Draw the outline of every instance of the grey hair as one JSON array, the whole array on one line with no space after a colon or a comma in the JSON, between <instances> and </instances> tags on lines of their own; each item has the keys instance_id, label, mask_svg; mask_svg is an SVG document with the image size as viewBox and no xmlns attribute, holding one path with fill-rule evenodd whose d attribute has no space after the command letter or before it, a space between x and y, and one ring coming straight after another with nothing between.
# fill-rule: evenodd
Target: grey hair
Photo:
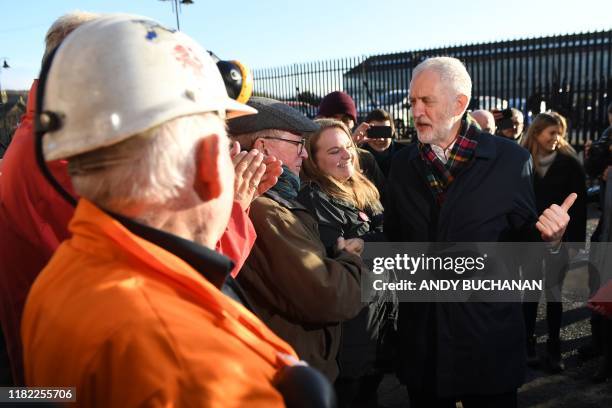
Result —
<instances>
[{"instance_id":1,"label":"grey hair","mask_svg":"<svg viewBox=\"0 0 612 408\"><path fill-rule=\"evenodd\" d=\"M425 60L415 67L413 71L412 78L414 78L419 74L427 70L431 70L437 73L442 81L457 95L461 94L466 96L471 101L472 82L465 66L460 60L452 57L433 57Z\"/></svg>"},{"instance_id":2,"label":"grey hair","mask_svg":"<svg viewBox=\"0 0 612 408\"><path fill-rule=\"evenodd\" d=\"M123 214L133 209L154 210L158 208L177 210L189 208L200 202L193 188L196 175L196 149L203 135L215 134L225 136L225 122L215 114L207 113L177 118L113 145L75 156L69 159L68 169L76 193L85 198L108 210Z\"/></svg>"},{"instance_id":3,"label":"grey hair","mask_svg":"<svg viewBox=\"0 0 612 408\"><path fill-rule=\"evenodd\" d=\"M43 62L45 60L51 51L61 44L61 43L68 35L82 24L100 17L102 14L80 11L77 10L63 15L56 19L47 32L45 38L45 50L43 58Z\"/></svg>"},{"instance_id":4,"label":"grey hair","mask_svg":"<svg viewBox=\"0 0 612 408\"><path fill-rule=\"evenodd\" d=\"M254 132L253 132L234 135L230 135L230 137L233 141L237 141L240 145L242 149L251 150L258 139L265 137L282 137L286 133L282 130L276 129L266 129Z\"/></svg>"},{"instance_id":5,"label":"grey hair","mask_svg":"<svg viewBox=\"0 0 612 408\"><path fill-rule=\"evenodd\" d=\"M519 118L524 119L524 115L523 114L520 110L515 108L511 108L512 114L517 117L521 117Z\"/></svg>"}]
</instances>

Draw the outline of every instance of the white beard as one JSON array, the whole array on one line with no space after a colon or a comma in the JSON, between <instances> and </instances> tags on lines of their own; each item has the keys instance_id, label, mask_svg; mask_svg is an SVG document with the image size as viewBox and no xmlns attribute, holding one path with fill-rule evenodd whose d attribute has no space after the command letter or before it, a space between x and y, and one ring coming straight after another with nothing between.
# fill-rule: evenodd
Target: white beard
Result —
<instances>
[{"instance_id":1,"label":"white beard","mask_svg":"<svg viewBox=\"0 0 612 408\"><path fill-rule=\"evenodd\" d=\"M457 120L457 118L451 115L446 122L441 124L437 129L429 128L425 132L421 132L417 130L417 134L419 142L426 144L436 144L434 145L444 144L455 135L451 135L452 129Z\"/></svg>"}]
</instances>

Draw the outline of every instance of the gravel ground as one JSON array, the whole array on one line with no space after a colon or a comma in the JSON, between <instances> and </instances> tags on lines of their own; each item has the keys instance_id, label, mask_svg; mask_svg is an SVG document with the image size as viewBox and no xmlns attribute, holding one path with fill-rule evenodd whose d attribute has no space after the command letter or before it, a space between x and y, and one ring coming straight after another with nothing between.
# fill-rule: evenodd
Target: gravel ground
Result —
<instances>
[{"instance_id":1,"label":"gravel ground","mask_svg":"<svg viewBox=\"0 0 612 408\"><path fill-rule=\"evenodd\" d=\"M562 342L562 357L567 370L557 375L550 375L542 371L528 369L526 383L519 389L517 406L545 408L551 407L572 408L612 407L612 381L597 385L590 383L590 376L596 371L601 358L583 362L578 359L577 348L590 342L591 333L589 320L590 312L586 307L584 301L575 301L577 292L583 294L587 290L587 273L586 266L577 265L567 273L563 296L564 314L561 334ZM387 375L379 389L379 406L386 408L409 408L406 389L391 375ZM537 353L544 356L546 339L545 303L540 302L536 332L538 337ZM590 208L588 227L588 236L590 236L595 227L598 214Z\"/></svg>"}]
</instances>

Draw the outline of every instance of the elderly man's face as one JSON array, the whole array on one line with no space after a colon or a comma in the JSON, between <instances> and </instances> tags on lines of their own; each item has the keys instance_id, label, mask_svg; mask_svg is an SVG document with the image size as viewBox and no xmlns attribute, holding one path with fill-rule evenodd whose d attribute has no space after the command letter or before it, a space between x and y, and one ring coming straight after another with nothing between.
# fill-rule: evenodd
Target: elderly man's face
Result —
<instances>
[{"instance_id":1,"label":"elderly man's face","mask_svg":"<svg viewBox=\"0 0 612 408\"><path fill-rule=\"evenodd\" d=\"M479 110L472 112L472 116L480 126L482 131L491 134L495 134L496 128L494 117L490 112Z\"/></svg>"},{"instance_id":2,"label":"elderly man's face","mask_svg":"<svg viewBox=\"0 0 612 408\"><path fill-rule=\"evenodd\" d=\"M449 90L445 89L444 85L441 81L439 76L435 71L427 70L420 73L412 79L410 87L410 100L412 113L415 121L419 142L430 144L443 145L450 139L452 127L455 123L453 112L456 98L451 97Z\"/></svg>"},{"instance_id":3,"label":"elderly man's face","mask_svg":"<svg viewBox=\"0 0 612 408\"><path fill-rule=\"evenodd\" d=\"M264 152L269 155L273 155L278 159L282 161L283 165L287 166L289 170L297 176L299 176L302 164L302 161L308 157L308 155L304 146L305 141L303 137L294 134L289 132L283 131L280 135L276 134L274 136L264 137L259 139L263 145Z\"/></svg>"}]
</instances>

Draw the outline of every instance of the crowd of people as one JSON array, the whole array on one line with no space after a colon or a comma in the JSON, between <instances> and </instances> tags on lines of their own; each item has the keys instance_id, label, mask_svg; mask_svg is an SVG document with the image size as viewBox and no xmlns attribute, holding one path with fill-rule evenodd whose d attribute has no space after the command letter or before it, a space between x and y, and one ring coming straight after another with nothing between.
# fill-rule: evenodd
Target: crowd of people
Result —
<instances>
[{"instance_id":1,"label":"crowd of people","mask_svg":"<svg viewBox=\"0 0 612 408\"><path fill-rule=\"evenodd\" d=\"M522 112L514 109L501 127L503 112L467 111L473 84L464 64L451 57L427 58L413 70L409 98L419 140L407 144L394 139L394 119L381 108L370 112L363 123L358 123L354 101L346 92L333 92L324 97L314 121L279 100L253 96L244 104L228 97L222 77L209 53L191 38L140 16L73 13L60 17L48 31L40 78L31 85L27 112L0 166L0 316L14 385L76 387L79 406L376 407L377 390L385 374L394 373L409 392L410 408L433 407L515 407L527 364L554 372L563 371L560 335L562 317L561 290L568 263L586 242L586 174L567 138L566 120L556 112L539 113L524 133ZM515 265L527 275L546 278L548 337L546 357L535 354L535 322L540 292L524 303L473 303L399 302L384 292L362 298L362 282L369 270L362 256L366 242L501 242L547 242L544 250ZM599 307L593 311L593 345L585 354L606 356L597 378L603 381L612 374L612 324ZM607 180L610 167L599 146L609 140L609 129L586 156L588 174ZM592 285L593 294L607 282Z\"/></svg>"}]
</instances>

